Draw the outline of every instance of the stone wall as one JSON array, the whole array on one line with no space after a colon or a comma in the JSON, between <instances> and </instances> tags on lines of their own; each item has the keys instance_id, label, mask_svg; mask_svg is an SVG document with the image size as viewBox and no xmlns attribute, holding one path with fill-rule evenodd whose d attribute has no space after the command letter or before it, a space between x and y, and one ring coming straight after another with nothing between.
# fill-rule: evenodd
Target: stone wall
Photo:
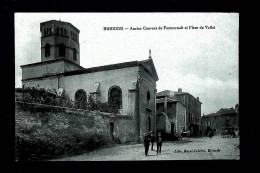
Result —
<instances>
[{"instance_id":1,"label":"stone wall","mask_svg":"<svg viewBox=\"0 0 260 173\"><path fill-rule=\"evenodd\" d=\"M18 102L15 102L15 119L17 124L21 121L26 121L28 125L33 126L41 126L46 125L54 129L60 130L62 129L67 130L72 129L81 131L83 133L91 135L94 134L103 135L107 139L112 141L114 139L118 140L122 143L132 142L135 141L135 134L134 121L132 116L124 115L118 115L107 113L68 108L38 104L34 104Z\"/></svg>"}]
</instances>

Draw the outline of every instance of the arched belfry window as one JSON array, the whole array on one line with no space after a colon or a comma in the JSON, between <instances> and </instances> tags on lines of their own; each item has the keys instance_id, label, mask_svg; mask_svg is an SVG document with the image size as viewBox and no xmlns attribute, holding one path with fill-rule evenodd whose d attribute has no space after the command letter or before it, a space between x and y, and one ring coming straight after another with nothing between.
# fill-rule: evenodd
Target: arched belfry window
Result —
<instances>
[{"instance_id":1,"label":"arched belfry window","mask_svg":"<svg viewBox=\"0 0 260 173\"><path fill-rule=\"evenodd\" d=\"M49 57L50 55L50 46L51 45L47 44L45 46L45 57Z\"/></svg>"},{"instance_id":2,"label":"arched belfry window","mask_svg":"<svg viewBox=\"0 0 260 173\"><path fill-rule=\"evenodd\" d=\"M122 107L122 91L120 87L118 86L114 86L110 87L108 94L109 102L111 104L117 105L115 106L119 109L123 108Z\"/></svg>"},{"instance_id":3,"label":"arched belfry window","mask_svg":"<svg viewBox=\"0 0 260 173\"><path fill-rule=\"evenodd\" d=\"M78 109L85 109L87 105L87 96L86 92L82 89L78 90L77 90L75 94L75 108Z\"/></svg>"},{"instance_id":4,"label":"arched belfry window","mask_svg":"<svg viewBox=\"0 0 260 173\"><path fill-rule=\"evenodd\" d=\"M77 61L77 53L75 48L73 48L73 60Z\"/></svg>"},{"instance_id":5,"label":"arched belfry window","mask_svg":"<svg viewBox=\"0 0 260 173\"><path fill-rule=\"evenodd\" d=\"M64 57L65 57L65 45L63 44L59 44L59 56Z\"/></svg>"}]
</instances>

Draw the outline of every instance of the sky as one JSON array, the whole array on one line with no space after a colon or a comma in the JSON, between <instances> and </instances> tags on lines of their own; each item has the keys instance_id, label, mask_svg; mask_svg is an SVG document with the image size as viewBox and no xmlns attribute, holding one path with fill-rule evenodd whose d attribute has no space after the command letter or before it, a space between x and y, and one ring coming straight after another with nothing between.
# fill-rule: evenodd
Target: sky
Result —
<instances>
[{"instance_id":1,"label":"sky","mask_svg":"<svg viewBox=\"0 0 260 173\"><path fill-rule=\"evenodd\" d=\"M194 96L199 98L202 103L202 113L207 114L215 112L222 108L230 108L235 106L239 101L238 67L239 41L238 35L239 29L239 13L15 13L15 87L21 87L22 72L20 66L41 61L40 47L41 47L40 39L41 35L40 30L40 23L50 20L58 20L69 22L80 30L79 38L80 48L80 65L87 68L124 62L148 59L150 48L152 57L159 79L157 82L157 91L169 90L176 91L181 87L183 92L187 92ZM105 27L121 27L130 29L108 31L103 29ZM184 29L164 29L164 26L169 27L181 27ZM136 26L142 30L130 30L131 27L136 28ZM158 28L154 30L146 30L143 28L154 28ZM211 26L215 29L206 29L206 26ZM191 30L191 26L199 28Z\"/></svg>"}]
</instances>

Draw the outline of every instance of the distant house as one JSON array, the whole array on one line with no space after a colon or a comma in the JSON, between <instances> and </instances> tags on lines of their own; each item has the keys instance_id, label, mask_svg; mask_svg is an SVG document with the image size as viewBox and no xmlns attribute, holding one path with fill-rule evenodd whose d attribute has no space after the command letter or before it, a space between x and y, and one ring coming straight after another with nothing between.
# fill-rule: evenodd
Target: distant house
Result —
<instances>
[{"instance_id":1,"label":"distant house","mask_svg":"<svg viewBox=\"0 0 260 173\"><path fill-rule=\"evenodd\" d=\"M178 92L169 90L165 90L157 93L156 95L156 99L165 98L167 97L178 101L184 105L186 109L185 108L186 113L185 117L185 122L184 129L182 130L188 131L189 129L192 136L196 136L200 134L201 130L201 104L203 104L199 101L199 97L196 98L190 94L186 92L182 92L182 89L180 88L179 87Z\"/></svg>"},{"instance_id":2,"label":"distant house","mask_svg":"<svg viewBox=\"0 0 260 173\"><path fill-rule=\"evenodd\" d=\"M222 128L229 127L233 127L236 129L240 128L239 127L239 108L238 103L235 107L235 110L232 106L232 108L224 108L226 109L221 108L220 110L215 113L213 113L202 116L202 129L205 134L205 132L206 128L210 127L211 129L216 130L216 133L220 133Z\"/></svg>"},{"instance_id":3,"label":"distant house","mask_svg":"<svg viewBox=\"0 0 260 173\"><path fill-rule=\"evenodd\" d=\"M156 116L156 130L159 131L163 131L174 136L179 137L182 131L185 131L186 127L185 120L186 122L186 109L185 105L181 102L167 97L163 98L156 99L156 107L157 111Z\"/></svg>"}]
</instances>

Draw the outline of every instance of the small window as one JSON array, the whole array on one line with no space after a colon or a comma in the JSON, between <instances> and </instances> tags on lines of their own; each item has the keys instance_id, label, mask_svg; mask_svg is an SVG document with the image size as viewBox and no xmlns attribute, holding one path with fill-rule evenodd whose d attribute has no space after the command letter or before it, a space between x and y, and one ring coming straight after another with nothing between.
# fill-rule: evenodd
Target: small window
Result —
<instances>
[{"instance_id":1,"label":"small window","mask_svg":"<svg viewBox=\"0 0 260 173\"><path fill-rule=\"evenodd\" d=\"M61 57L65 57L65 45L63 44L59 44L59 56Z\"/></svg>"},{"instance_id":2,"label":"small window","mask_svg":"<svg viewBox=\"0 0 260 173\"><path fill-rule=\"evenodd\" d=\"M64 30L64 34L66 37L67 33L67 30L65 28Z\"/></svg>"},{"instance_id":3,"label":"small window","mask_svg":"<svg viewBox=\"0 0 260 173\"><path fill-rule=\"evenodd\" d=\"M149 103L150 99L150 92L148 90L147 95L147 100Z\"/></svg>"},{"instance_id":4,"label":"small window","mask_svg":"<svg viewBox=\"0 0 260 173\"><path fill-rule=\"evenodd\" d=\"M73 48L73 60L77 61L77 53L75 48Z\"/></svg>"},{"instance_id":5,"label":"small window","mask_svg":"<svg viewBox=\"0 0 260 173\"><path fill-rule=\"evenodd\" d=\"M44 29L44 36L46 36L46 29Z\"/></svg>"},{"instance_id":6,"label":"small window","mask_svg":"<svg viewBox=\"0 0 260 173\"><path fill-rule=\"evenodd\" d=\"M52 34L52 30L51 27L49 28L50 34Z\"/></svg>"},{"instance_id":7,"label":"small window","mask_svg":"<svg viewBox=\"0 0 260 173\"><path fill-rule=\"evenodd\" d=\"M61 33L59 34L63 35L63 28L60 29Z\"/></svg>"},{"instance_id":8,"label":"small window","mask_svg":"<svg viewBox=\"0 0 260 173\"><path fill-rule=\"evenodd\" d=\"M57 27L57 35L59 35L59 27Z\"/></svg>"}]
</instances>

